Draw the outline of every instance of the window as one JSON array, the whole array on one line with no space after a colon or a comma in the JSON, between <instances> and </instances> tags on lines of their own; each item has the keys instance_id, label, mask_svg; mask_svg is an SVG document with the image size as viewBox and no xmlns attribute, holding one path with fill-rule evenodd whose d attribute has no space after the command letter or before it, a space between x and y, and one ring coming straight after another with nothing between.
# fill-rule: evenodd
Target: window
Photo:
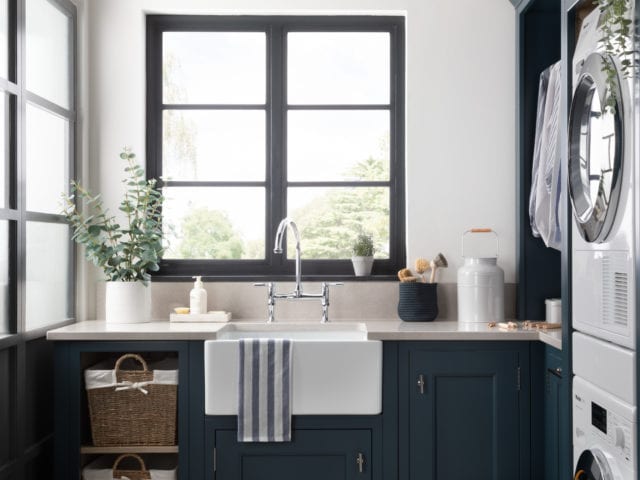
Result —
<instances>
[{"instance_id":1,"label":"window","mask_svg":"<svg viewBox=\"0 0 640 480\"><path fill-rule=\"evenodd\" d=\"M54 454L53 437L53 345L44 338L46 330L72 321L74 314L73 249L69 227L61 213L60 194L69 188L69 180L73 175L75 118L75 64L76 8L70 0L0 0L0 411L0 478L28 478L52 475Z\"/></svg>"},{"instance_id":2,"label":"window","mask_svg":"<svg viewBox=\"0 0 640 480\"><path fill-rule=\"evenodd\" d=\"M60 193L69 189L69 181L73 173L75 112L74 93L75 8L69 0L0 0L0 334L16 334L17 340L27 331L30 337L43 333L45 328L70 320L73 316L73 247L65 218L61 214Z\"/></svg>"},{"instance_id":3,"label":"window","mask_svg":"<svg viewBox=\"0 0 640 480\"><path fill-rule=\"evenodd\" d=\"M147 175L160 179L166 197L163 213L167 249L158 275L173 276L199 274L223 276L262 275L287 275L293 273L293 244L289 241L286 255L273 254L273 241L279 221L287 215L296 221L302 237L303 274L308 275L352 275L351 244L359 232L372 233L376 247L374 275L395 274L404 264L404 19L400 17L279 17L159 16L147 16Z\"/></svg>"}]
</instances>

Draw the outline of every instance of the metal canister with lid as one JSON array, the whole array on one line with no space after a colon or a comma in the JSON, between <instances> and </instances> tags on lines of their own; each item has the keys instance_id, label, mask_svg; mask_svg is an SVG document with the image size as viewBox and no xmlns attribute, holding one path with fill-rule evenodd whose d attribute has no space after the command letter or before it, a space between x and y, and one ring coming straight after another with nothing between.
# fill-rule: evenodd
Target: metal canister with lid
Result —
<instances>
[{"instance_id":1,"label":"metal canister with lid","mask_svg":"<svg viewBox=\"0 0 640 480\"><path fill-rule=\"evenodd\" d=\"M462 255L464 263L458 270L457 276L458 286L458 316L459 322L470 323L493 322L499 322L504 320L504 271L497 265L498 249L498 236L496 232L487 228L475 228L465 231L462 237ZM468 234L474 236L480 234L495 235L496 245L495 254L469 256L465 255L465 238Z\"/></svg>"}]
</instances>

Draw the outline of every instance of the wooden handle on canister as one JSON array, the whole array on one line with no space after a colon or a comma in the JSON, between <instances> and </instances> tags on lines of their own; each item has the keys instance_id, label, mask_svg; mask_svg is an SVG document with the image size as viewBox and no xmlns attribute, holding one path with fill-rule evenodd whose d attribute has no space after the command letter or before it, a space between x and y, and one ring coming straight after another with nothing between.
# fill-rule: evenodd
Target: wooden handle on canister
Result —
<instances>
[{"instance_id":1,"label":"wooden handle on canister","mask_svg":"<svg viewBox=\"0 0 640 480\"><path fill-rule=\"evenodd\" d=\"M488 228L473 228L469 231L472 233L488 233L492 232L492 229Z\"/></svg>"}]
</instances>

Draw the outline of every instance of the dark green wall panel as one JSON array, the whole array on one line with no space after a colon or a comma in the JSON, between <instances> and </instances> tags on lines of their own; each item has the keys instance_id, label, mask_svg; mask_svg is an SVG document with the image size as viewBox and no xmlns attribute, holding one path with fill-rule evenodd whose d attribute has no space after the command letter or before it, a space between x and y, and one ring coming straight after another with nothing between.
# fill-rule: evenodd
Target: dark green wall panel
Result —
<instances>
[{"instance_id":1,"label":"dark green wall panel","mask_svg":"<svg viewBox=\"0 0 640 480\"><path fill-rule=\"evenodd\" d=\"M8 462L12 457L13 430L12 426L14 410L13 405L14 390L12 386L14 375L12 365L13 349L0 350L0 468Z\"/></svg>"},{"instance_id":2,"label":"dark green wall panel","mask_svg":"<svg viewBox=\"0 0 640 480\"><path fill-rule=\"evenodd\" d=\"M53 343L48 341L43 337L26 343L26 365L25 388L25 408L29 413L24 429L25 440L27 446L40 442L46 436L51 434L53 430L53 400L54 386Z\"/></svg>"}]
</instances>

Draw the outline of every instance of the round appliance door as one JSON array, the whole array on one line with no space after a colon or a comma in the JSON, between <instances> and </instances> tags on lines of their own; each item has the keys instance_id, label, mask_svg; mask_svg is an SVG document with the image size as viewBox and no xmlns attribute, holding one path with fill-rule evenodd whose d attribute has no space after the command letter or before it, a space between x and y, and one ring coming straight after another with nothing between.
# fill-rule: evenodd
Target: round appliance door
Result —
<instances>
[{"instance_id":1,"label":"round appliance door","mask_svg":"<svg viewBox=\"0 0 640 480\"><path fill-rule=\"evenodd\" d=\"M574 480L617 480L618 478L613 472L603 452L600 449L584 450L578 460L574 476Z\"/></svg>"},{"instance_id":2,"label":"round appliance door","mask_svg":"<svg viewBox=\"0 0 640 480\"><path fill-rule=\"evenodd\" d=\"M621 188L624 159L624 122L625 108L621 86L622 79L613 57L604 56L599 53L592 53L585 60L574 92L569 121L569 148L568 171L569 191L578 230L586 242L600 243L605 241L613 226ZM615 70L613 89L608 88L606 81L607 75L601 70L605 63Z\"/></svg>"}]
</instances>

